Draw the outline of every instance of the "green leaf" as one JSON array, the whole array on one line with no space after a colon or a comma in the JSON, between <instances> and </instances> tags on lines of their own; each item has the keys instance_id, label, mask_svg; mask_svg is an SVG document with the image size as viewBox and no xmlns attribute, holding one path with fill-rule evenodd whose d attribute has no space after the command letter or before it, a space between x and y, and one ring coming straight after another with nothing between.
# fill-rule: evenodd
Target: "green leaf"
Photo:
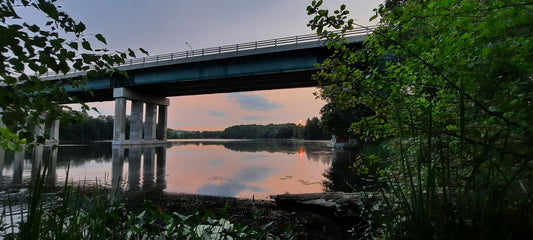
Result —
<instances>
[{"instance_id":1,"label":"green leaf","mask_svg":"<svg viewBox=\"0 0 533 240\"><path fill-rule=\"evenodd\" d=\"M47 14L47 16L55 20L55 21L59 21L59 13L55 5L50 2L43 1L39 1L38 6L43 12Z\"/></svg>"},{"instance_id":2,"label":"green leaf","mask_svg":"<svg viewBox=\"0 0 533 240\"><path fill-rule=\"evenodd\" d=\"M74 28L74 30L76 33L80 33L84 31L85 31L86 28L85 23L84 25L81 21L80 23L76 24Z\"/></svg>"},{"instance_id":3,"label":"green leaf","mask_svg":"<svg viewBox=\"0 0 533 240\"><path fill-rule=\"evenodd\" d=\"M78 50L78 46L79 46L77 42L73 42L66 44L73 49L76 50Z\"/></svg>"},{"instance_id":4,"label":"green leaf","mask_svg":"<svg viewBox=\"0 0 533 240\"><path fill-rule=\"evenodd\" d=\"M264 231L265 231L275 222L272 221L266 224L261 226L260 228Z\"/></svg>"},{"instance_id":5,"label":"green leaf","mask_svg":"<svg viewBox=\"0 0 533 240\"><path fill-rule=\"evenodd\" d=\"M144 54L148 56L149 55L148 51L144 50L146 49L140 48L139 50Z\"/></svg>"},{"instance_id":6,"label":"green leaf","mask_svg":"<svg viewBox=\"0 0 533 240\"><path fill-rule=\"evenodd\" d=\"M128 56L135 58L136 57L135 53L132 49L128 48L127 50L128 52Z\"/></svg>"},{"instance_id":7,"label":"green leaf","mask_svg":"<svg viewBox=\"0 0 533 240\"><path fill-rule=\"evenodd\" d=\"M24 64L17 58L11 58L10 60L9 58L9 63L11 63L14 70L16 70L18 72L23 72L24 70Z\"/></svg>"},{"instance_id":8,"label":"green leaf","mask_svg":"<svg viewBox=\"0 0 533 240\"><path fill-rule=\"evenodd\" d=\"M82 47L87 50L92 51L91 45L90 44L87 40L83 39L82 43Z\"/></svg>"},{"instance_id":9,"label":"green leaf","mask_svg":"<svg viewBox=\"0 0 533 240\"><path fill-rule=\"evenodd\" d=\"M106 40L103 36L102 34L96 34L95 37L101 42L105 44L107 44Z\"/></svg>"},{"instance_id":10,"label":"green leaf","mask_svg":"<svg viewBox=\"0 0 533 240\"><path fill-rule=\"evenodd\" d=\"M34 33L39 31L40 29L37 25L33 24L35 25L28 26L28 30L30 30L31 32L35 32Z\"/></svg>"}]
</instances>

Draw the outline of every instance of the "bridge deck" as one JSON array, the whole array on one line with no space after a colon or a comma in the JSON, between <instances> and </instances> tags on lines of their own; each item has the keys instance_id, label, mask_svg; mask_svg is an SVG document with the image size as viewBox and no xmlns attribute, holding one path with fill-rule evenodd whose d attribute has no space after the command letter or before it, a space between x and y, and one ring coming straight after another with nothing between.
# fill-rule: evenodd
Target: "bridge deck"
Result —
<instances>
[{"instance_id":1,"label":"bridge deck","mask_svg":"<svg viewBox=\"0 0 533 240\"><path fill-rule=\"evenodd\" d=\"M317 83L311 80L311 75L316 72L316 64L320 63L332 53L316 35L300 36L241 44L147 57L129 60L126 65L117 68L128 72L129 78L115 77L91 79L84 89L92 91L93 96L80 89L65 85L68 91L82 100L88 102L113 100L113 88L124 87L162 97L246 91L305 87L316 86ZM364 41L366 34L375 27L357 29L349 34L348 41L354 44L360 44ZM72 79L78 78L85 73L79 72L69 74L44 77L43 79L52 81Z\"/></svg>"}]
</instances>

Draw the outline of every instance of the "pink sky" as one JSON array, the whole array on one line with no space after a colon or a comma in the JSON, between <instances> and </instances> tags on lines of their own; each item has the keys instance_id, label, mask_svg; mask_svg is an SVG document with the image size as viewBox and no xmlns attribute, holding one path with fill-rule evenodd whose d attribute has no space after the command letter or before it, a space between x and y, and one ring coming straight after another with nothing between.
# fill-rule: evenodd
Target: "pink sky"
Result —
<instances>
[{"instance_id":1,"label":"pink sky","mask_svg":"<svg viewBox=\"0 0 533 240\"><path fill-rule=\"evenodd\" d=\"M295 89L288 89L232 93L200 95L192 96L171 97L170 102L168 118L168 128L187 130L222 130L230 126L242 124L296 123L303 120L314 117L319 117L320 108L326 103L322 100L316 99L312 92L317 92L317 88L299 88ZM113 115L114 111L114 102L90 103L90 105L98 108L100 114L107 115ZM129 116L130 106L128 101L127 113Z\"/></svg>"},{"instance_id":2,"label":"pink sky","mask_svg":"<svg viewBox=\"0 0 533 240\"><path fill-rule=\"evenodd\" d=\"M307 15L306 8L312 0L273 0L265 1L231 0L220 1L212 0L163 0L153 1L131 0L92 0L90 1L59 1L63 8L76 19L84 22L89 34L100 33L104 35L107 41L106 49L123 51L128 48L135 49L141 47L145 49L152 55L162 54L231 44L278 38L313 33L306 23L313 17ZM178 97L170 98L168 128L188 130L220 130L233 125L246 124L293 123L317 116L324 102L314 98L315 88L294 89ZM331 10L336 9L342 4L346 4L353 18L361 25L371 25L377 23L367 21L373 14L372 9L377 7L382 0L326 0L323 5ZM97 107L102 115L114 115L113 102L90 104Z\"/></svg>"}]
</instances>

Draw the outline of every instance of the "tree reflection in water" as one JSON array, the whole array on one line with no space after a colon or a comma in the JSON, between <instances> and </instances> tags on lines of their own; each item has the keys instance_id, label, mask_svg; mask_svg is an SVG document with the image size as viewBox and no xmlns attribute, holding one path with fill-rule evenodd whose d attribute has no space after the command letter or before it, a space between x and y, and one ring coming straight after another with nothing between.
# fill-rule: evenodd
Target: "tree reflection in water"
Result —
<instances>
[{"instance_id":1,"label":"tree reflection in water","mask_svg":"<svg viewBox=\"0 0 533 240\"><path fill-rule=\"evenodd\" d=\"M364 173L358 169L354 164L358 156L362 152L353 150L334 150L332 158L334 159L330 168L323 174L328 180L323 182L325 191L359 192L364 191L374 191L379 185L377 174L373 172Z\"/></svg>"},{"instance_id":2,"label":"tree reflection in water","mask_svg":"<svg viewBox=\"0 0 533 240\"><path fill-rule=\"evenodd\" d=\"M54 185L64 185L67 169L69 173L69 182L73 184L109 184L115 189L135 192L142 191L162 191L174 193L180 192L243 197L251 197L253 193L267 199L270 194L281 194L287 192L300 193L322 191L358 191L368 184L364 181L367 175L360 175L351 167L358 153L347 151L333 151L325 146L325 141L269 140L188 140L174 142L158 146L143 146L113 147L109 144L62 145L58 148L43 146L17 153L0 151L0 174L1 188L5 189L15 186L27 185L39 172L39 167L47 166L47 183Z\"/></svg>"}]
</instances>

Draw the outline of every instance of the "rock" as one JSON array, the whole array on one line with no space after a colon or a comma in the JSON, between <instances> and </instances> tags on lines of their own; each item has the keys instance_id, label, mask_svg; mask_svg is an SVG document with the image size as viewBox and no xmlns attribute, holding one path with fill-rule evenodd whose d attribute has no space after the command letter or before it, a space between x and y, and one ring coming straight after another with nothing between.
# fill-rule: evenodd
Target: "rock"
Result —
<instances>
[{"instance_id":1,"label":"rock","mask_svg":"<svg viewBox=\"0 0 533 240\"><path fill-rule=\"evenodd\" d=\"M360 208L363 203L364 195L361 193L328 192L327 192L325 193L290 194L275 195L270 197L279 205L283 207L292 207L303 208L310 211L322 214L337 216L351 216L358 215Z\"/></svg>"}]
</instances>

